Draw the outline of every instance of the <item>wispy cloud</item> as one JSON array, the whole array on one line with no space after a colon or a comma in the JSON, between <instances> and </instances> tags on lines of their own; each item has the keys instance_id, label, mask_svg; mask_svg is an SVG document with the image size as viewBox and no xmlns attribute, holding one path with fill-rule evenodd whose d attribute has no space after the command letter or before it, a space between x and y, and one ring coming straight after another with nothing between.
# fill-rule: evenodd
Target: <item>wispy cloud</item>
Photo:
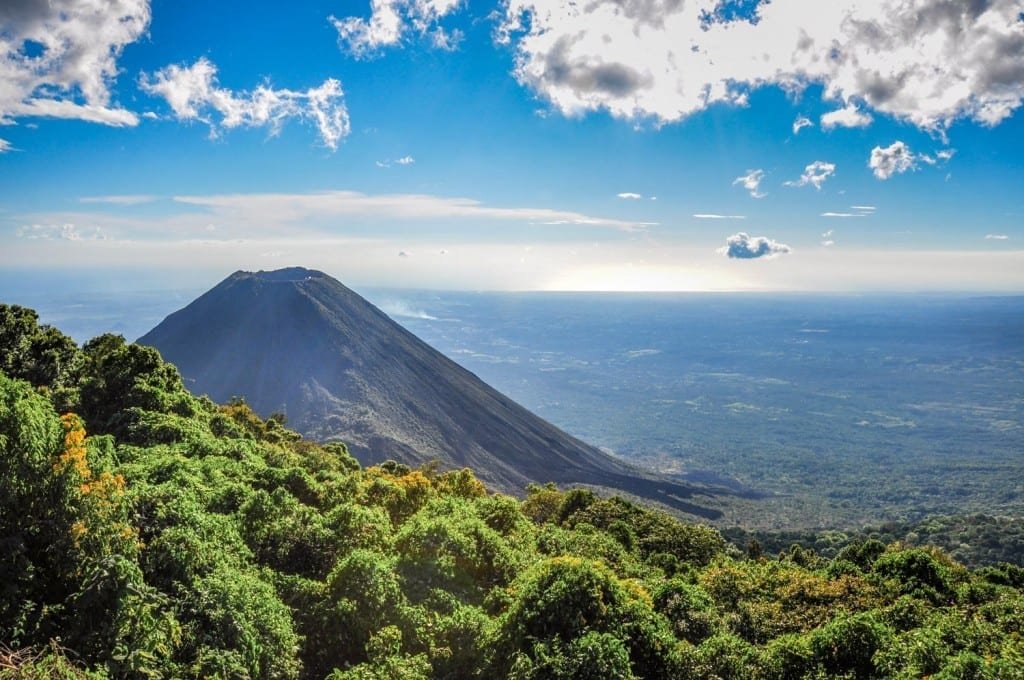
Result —
<instances>
[{"instance_id":1,"label":"wispy cloud","mask_svg":"<svg viewBox=\"0 0 1024 680\"><path fill-rule=\"evenodd\" d=\"M807 117L800 114L794 121L792 125L792 133L796 136L804 127L813 127L814 123Z\"/></svg>"},{"instance_id":2,"label":"wispy cloud","mask_svg":"<svg viewBox=\"0 0 1024 680\"><path fill-rule=\"evenodd\" d=\"M0 154L9 152L12 148L10 142L4 139L0 138Z\"/></svg>"},{"instance_id":3,"label":"wispy cloud","mask_svg":"<svg viewBox=\"0 0 1024 680\"><path fill-rule=\"evenodd\" d=\"M1008 240L1010 236L1003 234L987 234L985 237L986 240Z\"/></svg>"},{"instance_id":4,"label":"wispy cloud","mask_svg":"<svg viewBox=\"0 0 1024 680\"><path fill-rule=\"evenodd\" d=\"M699 219L726 220L742 220L747 218L741 215L730 215L707 213L697 213L692 215L694 218Z\"/></svg>"},{"instance_id":5,"label":"wispy cloud","mask_svg":"<svg viewBox=\"0 0 1024 680\"><path fill-rule=\"evenodd\" d=\"M375 161L375 165L380 168L390 168L393 164L401 166L408 166L415 163L415 159L410 155L406 155L393 161L389 159Z\"/></svg>"},{"instance_id":6,"label":"wispy cloud","mask_svg":"<svg viewBox=\"0 0 1024 680\"><path fill-rule=\"evenodd\" d=\"M639 200L643 198L642 194L631 192L621 192L616 195L618 198L628 200Z\"/></svg>"},{"instance_id":7,"label":"wispy cloud","mask_svg":"<svg viewBox=\"0 0 1024 680\"><path fill-rule=\"evenodd\" d=\"M107 238L103 231L97 227L85 233L79 230L74 224L65 223L63 224L34 224L21 226L15 233L18 238L33 240L61 240L68 241L103 240Z\"/></svg>"},{"instance_id":8,"label":"wispy cloud","mask_svg":"<svg viewBox=\"0 0 1024 680\"><path fill-rule=\"evenodd\" d=\"M785 186L794 187L814 186L815 190L820 190L825 181L835 174L836 169L836 165L832 163L821 161L816 161L806 166L800 179L784 182Z\"/></svg>"},{"instance_id":9,"label":"wispy cloud","mask_svg":"<svg viewBox=\"0 0 1024 680\"><path fill-rule=\"evenodd\" d=\"M499 220L517 220L531 224L597 226L625 230L636 230L656 223L592 216L572 211L544 208L490 206L473 199L444 197L425 194L367 194L351 191L327 191L317 193L295 194L247 194L175 196L175 202L207 209L215 218L254 224L304 224L311 220L344 216L359 216L376 220L420 220L457 218Z\"/></svg>"},{"instance_id":10,"label":"wispy cloud","mask_svg":"<svg viewBox=\"0 0 1024 680\"><path fill-rule=\"evenodd\" d=\"M746 174L735 178L732 184L735 185L740 184L748 191L751 197L760 199L764 197L768 194L760 191L760 186L766 174L764 170L759 169L748 170Z\"/></svg>"},{"instance_id":11,"label":"wispy cloud","mask_svg":"<svg viewBox=\"0 0 1024 680\"><path fill-rule=\"evenodd\" d=\"M836 212L824 212L819 216L827 218L859 218L866 217L868 213L858 213Z\"/></svg>"},{"instance_id":12,"label":"wispy cloud","mask_svg":"<svg viewBox=\"0 0 1024 680\"><path fill-rule=\"evenodd\" d=\"M97 196L81 197L78 201L88 204L106 204L128 206L143 204L158 200L160 197L154 195L140 194L135 195L117 195Z\"/></svg>"}]
</instances>

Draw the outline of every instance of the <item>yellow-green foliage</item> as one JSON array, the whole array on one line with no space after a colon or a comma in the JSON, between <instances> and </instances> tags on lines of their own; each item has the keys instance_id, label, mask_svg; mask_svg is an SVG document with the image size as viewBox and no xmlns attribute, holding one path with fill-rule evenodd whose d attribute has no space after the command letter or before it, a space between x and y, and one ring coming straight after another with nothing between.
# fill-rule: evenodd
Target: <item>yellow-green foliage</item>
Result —
<instances>
[{"instance_id":1,"label":"yellow-green foliage","mask_svg":"<svg viewBox=\"0 0 1024 680\"><path fill-rule=\"evenodd\" d=\"M971 572L935 549L866 542L847 546L831 560L798 548L773 559L745 556L714 531L620 499L546 485L531 487L524 500L488 493L470 471L415 470L393 462L362 470L340 443L320 446L302 440L276 420L262 420L241 400L222 406L191 396L157 353L106 335L79 351L48 331L41 340L31 315L0 308L0 352L18 350L0 373L0 646L0 678L333 678L337 680L440 678L1013 678L1024 677L1024 569L1008 564Z\"/></svg>"}]
</instances>

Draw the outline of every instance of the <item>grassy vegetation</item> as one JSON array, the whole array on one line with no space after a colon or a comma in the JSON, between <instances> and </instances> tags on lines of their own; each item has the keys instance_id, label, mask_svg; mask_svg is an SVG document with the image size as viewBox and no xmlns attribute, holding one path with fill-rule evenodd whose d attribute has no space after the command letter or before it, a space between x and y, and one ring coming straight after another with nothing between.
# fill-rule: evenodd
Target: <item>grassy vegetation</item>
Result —
<instances>
[{"instance_id":1,"label":"grassy vegetation","mask_svg":"<svg viewBox=\"0 0 1024 680\"><path fill-rule=\"evenodd\" d=\"M29 310L0 306L0 643L0 678L91 677L331 678L337 680L400 678L1009 678L1024 677L1024 569L1009 564L971 570L934 548L856 539L828 558L798 546L774 558L743 553L706 525L691 524L618 498L601 498L588 491L533 485L523 499L488 493L471 472L411 468L391 462L363 469L340 444L320 446L301 440L277 419L261 420L239 399L223 406L187 393L176 371L153 350L104 335L79 348L52 329L40 328Z\"/></svg>"}]
</instances>

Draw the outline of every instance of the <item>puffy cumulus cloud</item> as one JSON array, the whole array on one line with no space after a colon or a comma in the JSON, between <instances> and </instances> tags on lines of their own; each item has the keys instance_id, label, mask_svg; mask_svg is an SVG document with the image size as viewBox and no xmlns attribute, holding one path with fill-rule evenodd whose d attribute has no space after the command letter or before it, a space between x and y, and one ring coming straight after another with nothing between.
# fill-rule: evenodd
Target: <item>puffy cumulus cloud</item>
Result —
<instances>
[{"instance_id":1,"label":"puffy cumulus cloud","mask_svg":"<svg viewBox=\"0 0 1024 680\"><path fill-rule=\"evenodd\" d=\"M8 123L20 117L33 116L75 119L115 126L135 126L139 120L136 114L112 103L111 89L118 74L117 61L125 46L136 41L146 32L151 17L149 0L3 0L0 4L0 123Z\"/></svg>"},{"instance_id":2,"label":"puffy cumulus cloud","mask_svg":"<svg viewBox=\"0 0 1024 680\"><path fill-rule=\"evenodd\" d=\"M931 155L924 153L915 153L903 141L897 141L887 147L876 147L872 150L868 163L874 174L879 180L887 180L895 174L901 174L919 168L919 163L934 167L946 164L955 154L955 149L942 149Z\"/></svg>"},{"instance_id":3,"label":"puffy cumulus cloud","mask_svg":"<svg viewBox=\"0 0 1024 680\"><path fill-rule=\"evenodd\" d=\"M886 148L878 146L872 149L868 164L877 178L885 181L895 174L901 174L916 168L917 158L908 145L901 141L897 141Z\"/></svg>"},{"instance_id":4,"label":"puffy cumulus cloud","mask_svg":"<svg viewBox=\"0 0 1024 680\"><path fill-rule=\"evenodd\" d=\"M408 155L400 158L395 161L397 164L405 166L414 164L415 160L412 156Z\"/></svg>"},{"instance_id":5,"label":"puffy cumulus cloud","mask_svg":"<svg viewBox=\"0 0 1024 680\"><path fill-rule=\"evenodd\" d=\"M835 164L822 161L815 161L807 166L799 179L785 182L784 185L793 187L814 186L816 190L820 190L822 186L827 179L835 174L836 167Z\"/></svg>"},{"instance_id":6,"label":"puffy cumulus cloud","mask_svg":"<svg viewBox=\"0 0 1024 680\"><path fill-rule=\"evenodd\" d=\"M799 134L800 130L806 127L813 127L814 123L808 118L806 116L800 115L794 121L792 127L792 131L794 135Z\"/></svg>"},{"instance_id":7,"label":"puffy cumulus cloud","mask_svg":"<svg viewBox=\"0 0 1024 680\"><path fill-rule=\"evenodd\" d=\"M960 117L993 126L1008 117L1024 99L1024 29L1020 0L776 0L758 3L748 18L723 10L734 3L713 0L508 0L496 40L513 45L516 56L515 77L568 116L602 108L623 119L650 118L662 123L676 121L716 103L746 105L750 89L773 84L795 92L812 83L822 84L825 98L847 107L856 102L922 128L941 132Z\"/></svg>"},{"instance_id":8,"label":"puffy cumulus cloud","mask_svg":"<svg viewBox=\"0 0 1024 680\"><path fill-rule=\"evenodd\" d=\"M750 193L751 197L756 198L764 198L767 194L760 191L760 186L766 174L764 170L760 169L748 170L746 174L736 178L733 182L734 186L739 184Z\"/></svg>"},{"instance_id":9,"label":"puffy cumulus cloud","mask_svg":"<svg viewBox=\"0 0 1024 680\"><path fill-rule=\"evenodd\" d=\"M791 248L787 245L775 241L769 238L761 236L753 237L743 231L727 238L726 245L716 251L733 259L744 259L773 258L783 254L791 253Z\"/></svg>"},{"instance_id":10,"label":"puffy cumulus cloud","mask_svg":"<svg viewBox=\"0 0 1024 680\"><path fill-rule=\"evenodd\" d=\"M209 125L212 135L216 136L221 128L228 129L239 127L269 127L271 135L277 135L286 119L297 118L310 122L315 126L324 145L333 150L350 131L350 122L340 82L332 78L324 81L320 86L303 91L276 89L265 83L250 92L235 92L219 86L216 66L204 57L190 66L170 65L151 75L144 74L139 81L140 88L149 94L165 99L177 120L198 120Z\"/></svg>"},{"instance_id":11,"label":"puffy cumulus cloud","mask_svg":"<svg viewBox=\"0 0 1024 680\"><path fill-rule=\"evenodd\" d=\"M823 130L830 130L837 127L854 128L866 127L873 122L873 117L869 114L864 112L855 104L851 103L844 108L827 113L821 116L820 122Z\"/></svg>"},{"instance_id":12,"label":"puffy cumulus cloud","mask_svg":"<svg viewBox=\"0 0 1024 680\"><path fill-rule=\"evenodd\" d=\"M454 50L463 37L459 30L446 31L439 23L443 18L457 10L463 0L372 0L370 18L352 17L338 18L332 15L329 20L338 33L339 46L345 51L357 58L374 57L383 47L396 46L410 33L428 38L434 47L445 50Z\"/></svg>"},{"instance_id":13,"label":"puffy cumulus cloud","mask_svg":"<svg viewBox=\"0 0 1024 680\"><path fill-rule=\"evenodd\" d=\"M62 224L34 224L21 226L15 233L18 238L33 240L57 240L72 241L95 240L106 240L106 235L101 228L97 227L84 233L71 223Z\"/></svg>"}]
</instances>

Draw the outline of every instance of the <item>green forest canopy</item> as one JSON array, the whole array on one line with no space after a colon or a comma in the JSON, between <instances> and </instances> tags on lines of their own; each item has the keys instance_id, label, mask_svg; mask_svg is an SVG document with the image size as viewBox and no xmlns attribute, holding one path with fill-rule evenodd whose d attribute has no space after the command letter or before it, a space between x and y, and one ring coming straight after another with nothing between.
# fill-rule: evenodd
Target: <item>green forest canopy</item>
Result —
<instances>
[{"instance_id":1,"label":"green forest canopy","mask_svg":"<svg viewBox=\"0 0 1024 680\"><path fill-rule=\"evenodd\" d=\"M718 531L616 498L601 498L586 490L531 486L524 500L488 493L469 470L442 472L390 463L363 469L340 444L314 445L287 430L278 419L262 420L240 399L223 406L187 393L175 368L152 350L106 334L79 347L27 309L0 305L0 659L0 678L164 677L389 679L394 678L1024 678L1024 568L1003 564L970 570L937 549L853 538L828 558L799 545L773 558L733 548Z\"/></svg>"}]
</instances>

